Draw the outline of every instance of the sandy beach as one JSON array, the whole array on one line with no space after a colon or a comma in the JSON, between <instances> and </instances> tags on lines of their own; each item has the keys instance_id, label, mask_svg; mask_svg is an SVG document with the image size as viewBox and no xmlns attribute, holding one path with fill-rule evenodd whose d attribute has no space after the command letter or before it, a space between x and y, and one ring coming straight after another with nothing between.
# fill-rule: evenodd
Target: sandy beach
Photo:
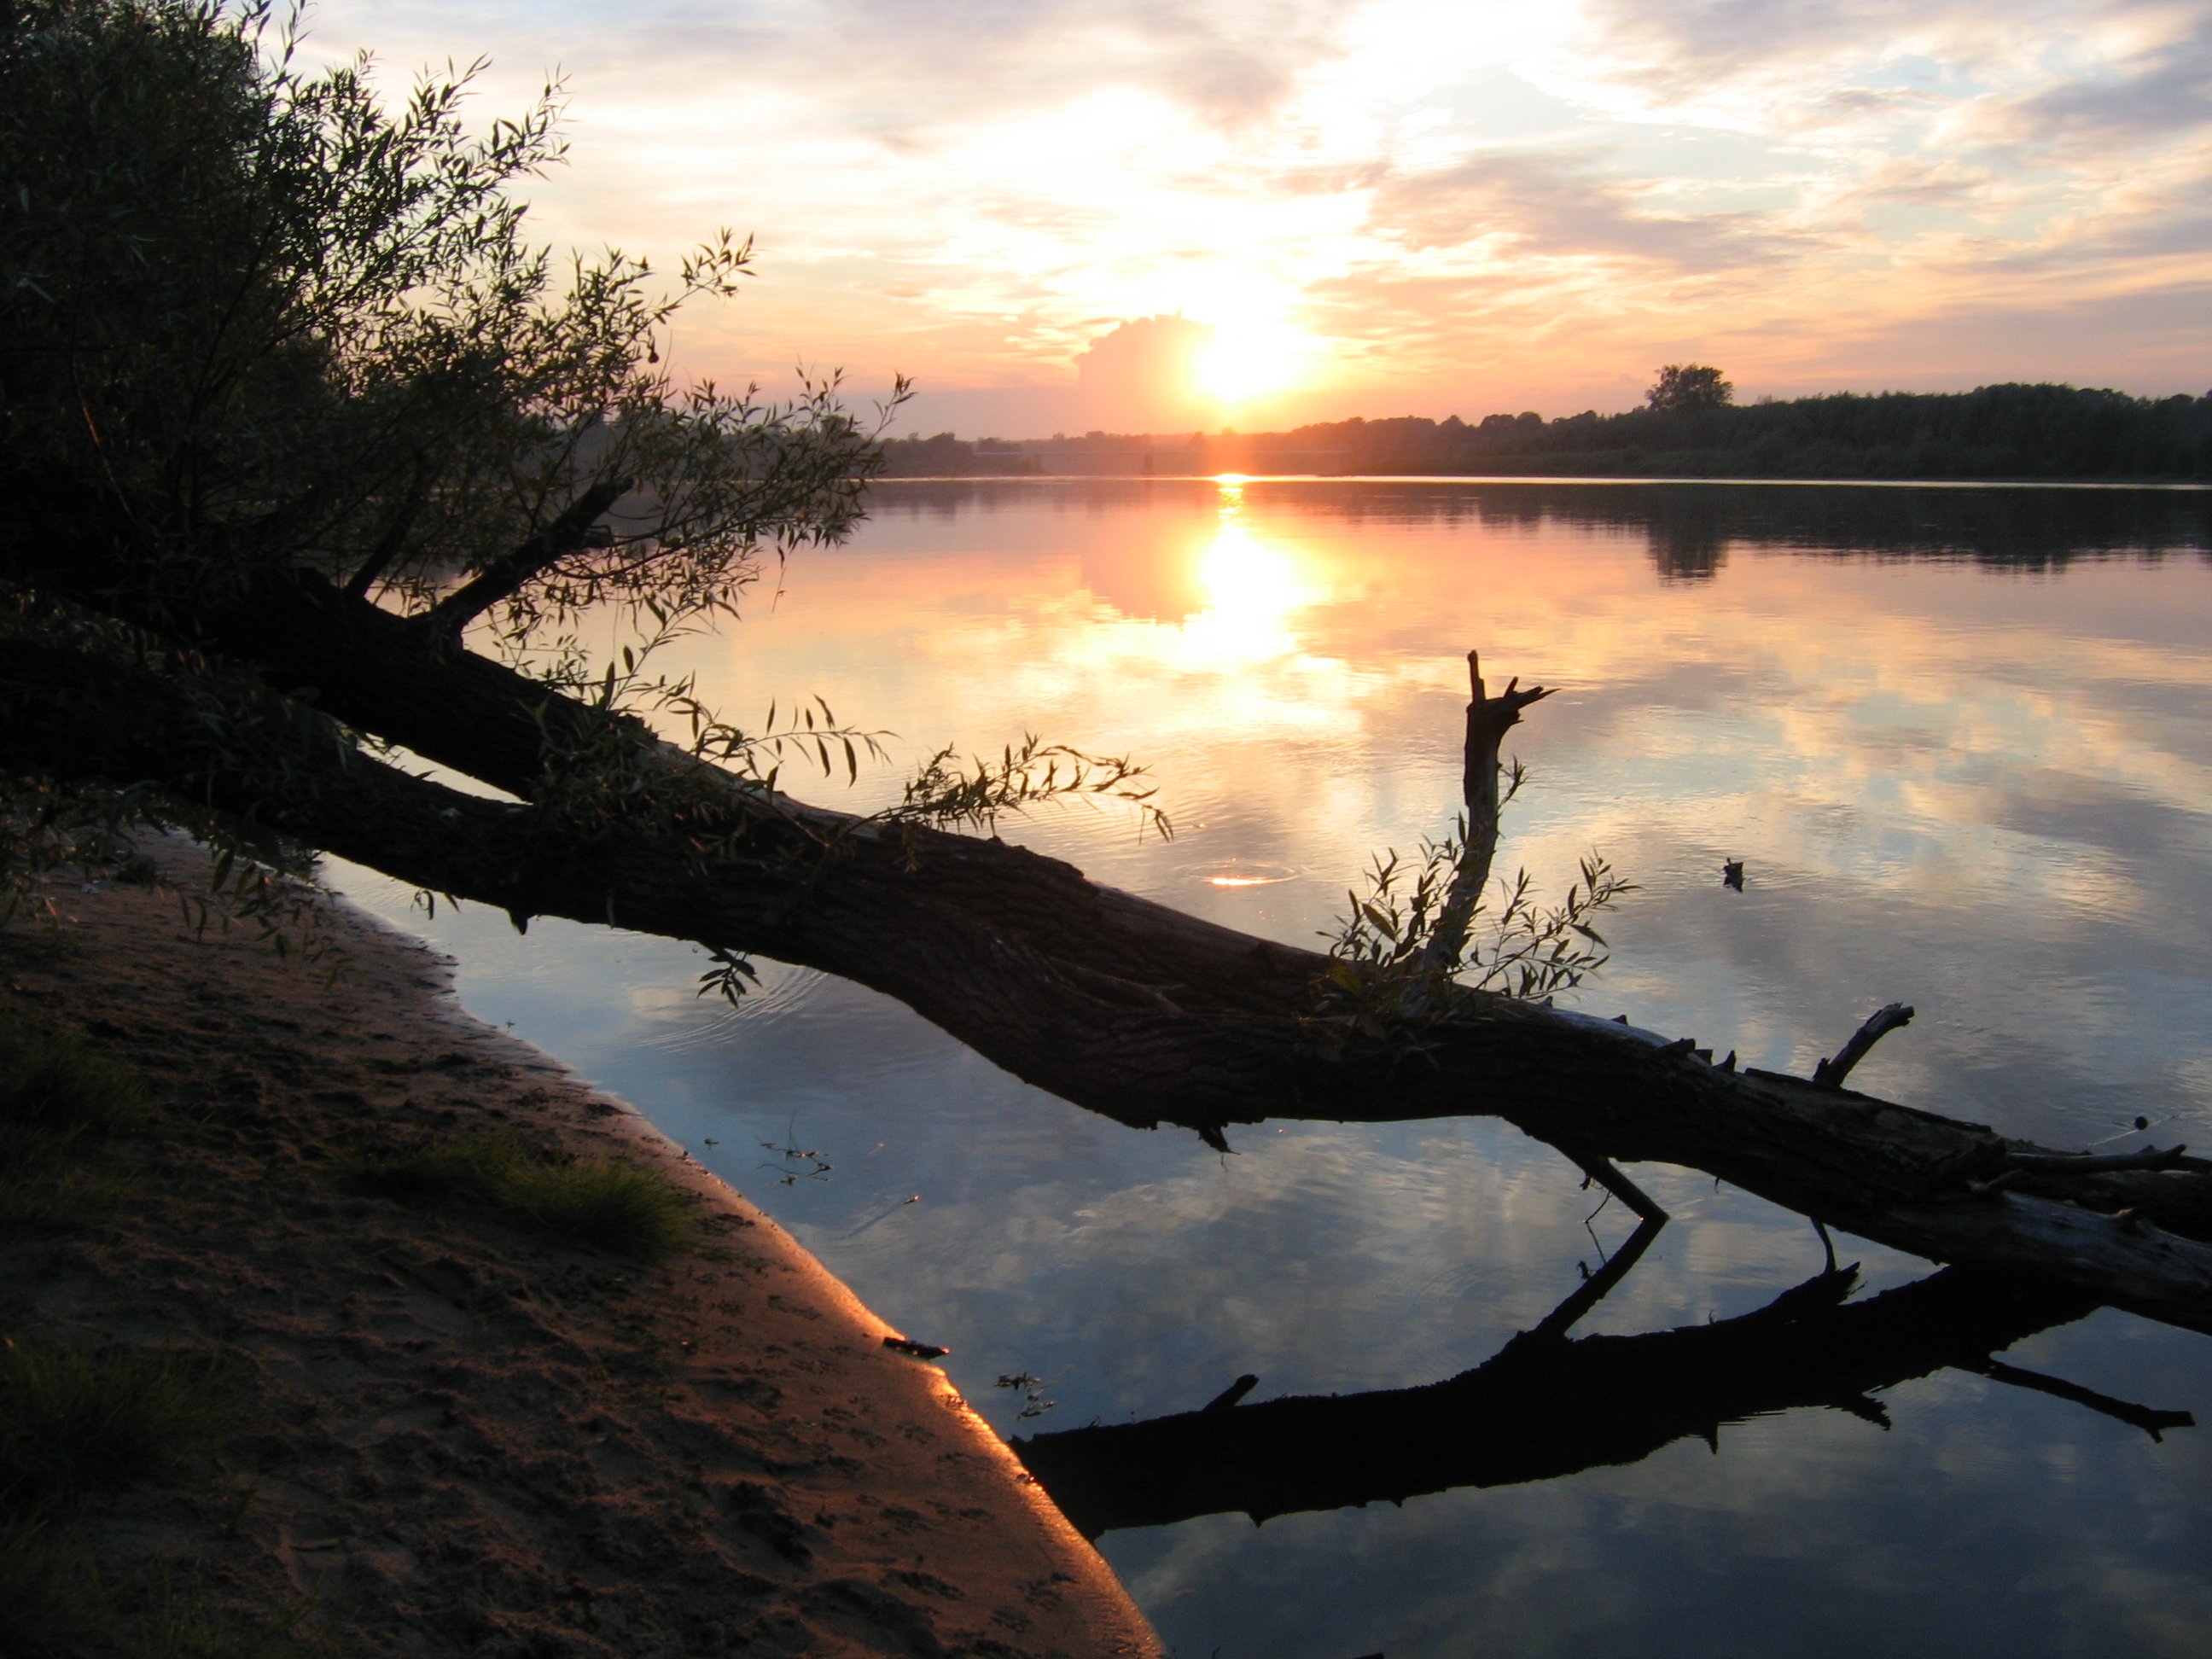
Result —
<instances>
[{"instance_id":1,"label":"sandy beach","mask_svg":"<svg viewBox=\"0 0 2212 1659\"><path fill-rule=\"evenodd\" d=\"M404 1656L945 1655L1154 1655L1159 1645L1118 1583L936 1368L884 1345L900 1334L873 1316L769 1219L685 1158L628 1106L585 1088L549 1058L462 1014L440 957L347 909L331 914L342 977L241 935L191 930L173 888L196 879L196 853L170 843L154 849L164 883L66 880L47 889L57 918L0 929L0 1010L18 1024L74 1031L146 1079L156 1116L105 1149L130 1197L76 1224L0 1237L0 1336L99 1349L174 1345L216 1354L240 1379L239 1418L218 1458L183 1482L134 1486L87 1513L115 1563L188 1571L226 1617L292 1619L335 1653ZM560 1158L635 1159L683 1188L690 1242L656 1266L531 1231L495 1213L376 1191L357 1172L388 1152L495 1127Z\"/></svg>"}]
</instances>

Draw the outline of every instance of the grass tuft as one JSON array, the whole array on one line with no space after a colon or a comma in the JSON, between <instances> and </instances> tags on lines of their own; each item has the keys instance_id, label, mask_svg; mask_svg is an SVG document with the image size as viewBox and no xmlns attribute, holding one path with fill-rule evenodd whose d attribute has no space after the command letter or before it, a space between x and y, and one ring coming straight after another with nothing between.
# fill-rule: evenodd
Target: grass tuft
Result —
<instances>
[{"instance_id":1,"label":"grass tuft","mask_svg":"<svg viewBox=\"0 0 2212 1659\"><path fill-rule=\"evenodd\" d=\"M145 1119L150 1106L144 1086L135 1074L70 1033L28 1026L0 1015L0 1158L22 1155L83 1133L111 1134L133 1127Z\"/></svg>"},{"instance_id":2,"label":"grass tuft","mask_svg":"<svg viewBox=\"0 0 2212 1659\"><path fill-rule=\"evenodd\" d=\"M141 1184L95 1171L51 1167L51 1163L27 1167L9 1164L5 1132L0 1132L0 1240L64 1235L95 1227L127 1211L143 1194Z\"/></svg>"},{"instance_id":3,"label":"grass tuft","mask_svg":"<svg viewBox=\"0 0 2212 1659\"><path fill-rule=\"evenodd\" d=\"M32 1500L106 1491L182 1475L216 1453L225 1438L234 1413L234 1391L214 1357L173 1348L94 1350L27 1340L0 1342L0 1491Z\"/></svg>"},{"instance_id":4,"label":"grass tuft","mask_svg":"<svg viewBox=\"0 0 2212 1659\"><path fill-rule=\"evenodd\" d=\"M198 1575L184 1577L115 1553L94 1522L108 1495L140 1484L184 1484L216 1455L241 1413L237 1382L216 1352L175 1348L105 1349L20 1340L0 1342L0 1654L20 1659L75 1659L94 1652L122 1659L316 1659L328 1649L307 1634L305 1605L267 1612L223 1607Z\"/></svg>"},{"instance_id":5,"label":"grass tuft","mask_svg":"<svg viewBox=\"0 0 2212 1659\"><path fill-rule=\"evenodd\" d=\"M116 1571L125 1564L106 1561L95 1533L33 1513L0 1518L0 1651L13 1659L80 1659L88 1652L114 1656L116 1659L324 1659L330 1648L307 1632L309 1609L302 1604L276 1612L227 1616L198 1575L181 1577L165 1569L152 1576Z\"/></svg>"},{"instance_id":6,"label":"grass tuft","mask_svg":"<svg viewBox=\"0 0 2212 1659\"><path fill-rule=\"evenodd\" d=\"M143 1595L143 1605L122 1632L118 1647L127 1659L315 1659L329 1651L327 1644L307 1633L307 1610L303 1607L252 1616L249 1623L220 1614L206 1586L195 1577L179 1580L165 1571Z\"/></svg>"},{"instance_id":7,"label":"grass tuft","mask_svg":"<svg viewBox=\"0 0 2212 1659\"><path fill-rule=\"evenodd\" d=\"M353 1159L349 1172L360 1182L388 1195L414 1201L454 1202L479 1206L545 1237L587 1245L644 1262L661 1260L693 1243L694 1222L683 1194L650 1170L620 1158L565 1159L541 1150L514 1132L495 1130L421 1142L400 1152Z\"/></svg>"},{"instance_id":8,"label":"grass tuft","mask_svg":"<svg viewBox=\"0 0 2212 1659\"><path fill-rule=\"evenodd\" d=\"M23 926L9 926L0 932L0 944L30 963L49 965L71 961L83 954L84 942L81 930L52 916L42 921ZM0 922L5 922L4 901L0 901Z\"/></svg>"},{"instance_id":9,"label":"grass tuft","mask_svg":"<svg viewBox=\"0 0 2212 1659\"><path fill-rule=\"evenodd\" d=\"M110 1596L97 1560L82 1538L34 1514L0 1516L0 1651L29 1659L77 1654L109 1624Z\"/></svg>"},{"instance_id":10,"label":"grass tuft","mask_svg":"<svg viewBox=\"0 0 2212 1659\"><path fill-rule=\"evenodd\" d=\"M514 1189L518 1209L544 1232L642 1261L658 1261L677 1251L690 1240L692 1217L681 1193L652 1171L625 1161L607 1159L539 1166L527 1172Z\"/></svg>"},{"instance_id":11,"label":"grass tuft","mask_svg":"<svg viewBox=\"0 0 2212 1659\"><path fill-rule=\"evenodd\" d=\"M496 1206L524 1169L542 1159L533 1148L519 1135L507 1132L487 1131L419 1141L396 1152L362 1155L345 1160L344 1171L363 1186L390 1197L411 1201L461 1201Z\"/></svg>"},{"instance_id":12,"label":"grass tuft","mask_svg":"<svg viewBox=\"0 0 2212 1659\"><path fill-rule=\"evenodd\" d=\"M135 1074L71 1034L30 1025L0 1010L0 1237L67 1231L93 1224L128 1199L130 1185L110 1172L87 1167L87 1146L144 1125L153 1111L145 1087Z\"/></svg>"}]
</instances>

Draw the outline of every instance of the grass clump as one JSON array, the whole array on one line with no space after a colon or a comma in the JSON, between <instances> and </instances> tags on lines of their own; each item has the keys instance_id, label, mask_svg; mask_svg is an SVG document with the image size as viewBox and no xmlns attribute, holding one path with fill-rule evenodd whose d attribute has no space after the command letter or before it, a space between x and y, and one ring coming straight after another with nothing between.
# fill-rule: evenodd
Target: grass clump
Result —
<instances>
[{"instance_id":1,"label":"grass clump","mask_svg":"<svg viewBox=\"0 0 2212 1659\"><path fill-rule=\"evenodd\" d=\"M234 1391L215 1356L173 1347L94 1350L71 1345L10 1340L0 1344L0 1489L14 1498L40 1500L106 1491L182 1476L218 1452L234 1415Z\"/></svg>"},{"instance_id":2,"label":"grass clump","mask_svg":"<svg viewBox=\"0 0 2212 1659\"><path fill-rule=\"evenodd\" d=\"M690 1244L695 1227L684 1196L650 1170L619 1158L568 1158L542 1150L514 1131L493 1130L420 1142L399 1152L356 1158L349 1169L355 1180L387 1195L418 1202L456 1203L477 1206L548 1238L587 1245L645 1262L659 1261Z\"/></svg>"},{"instance_id":3,"label":"grass clump","mask_svg":"<svg viewBox=\"0 0 2212 1659\"><path fill-rule=\"evenodd\" d=\"M36 1659L100 1652L130 1659L288 1659L313 1652L296 1616L234 1620L220 1613L202 1583L144 1572L107 1547L94 1520L114 1494L141 1486L182 1486L217 1455L240 1415L240 1391L227 1365L212 1352L170 1347L103 1349L20 1339L0 1341L0 1653Z\"/></svg>"},{"instance_id":4,"label":"grass clump","mask_svg":"<svg viewBox=\"0 0 2212 1659\"><path fill-rule=\"evenodd\" d=\"M41 1659L49 1655L76 1654L111 1624L111 1592L84 1538L35 1513L0 1514L0 1651Z\"/></svg>"},{"instance_id":5,"label":"grass clump","mask_svg":"<svg viewBox=\"0 0 2212 1659\"><path fill-rule=\"evenodd\" d=\"M123 1562L109 1560L91 1528L59 1523L42 1514L0 1516L0 1651L13 1659L80 1659L88 1653L112 1655L117 1659L321 1659L330 1648L306 1631L308 1609L303 1606L228 1617L200 1577L167 1572L131 1574Z\"/></svg>"},{"instance_id":6,"label":"grass clump","mask_svg":"<svg viewBox=\"0 0 2212 1659\"><path fill-rule=\"evenodd\" d=\"M45 1164L26 1167L9 1165L4 1152L0 1152L0 1239L52 1236L84 1231L125 1210L141 1189L132 1182L105 1174ZM0 1133L0 1145L8 1138Z\"/></svg>"},{"instance_id":7,"label":"grass clump","mask_svg":"<svg viewBox=\"0 0 2212 1659\"><path fill-rule=\"evenodd\" d=\"M85 1165L85 1152L102 1141L143 1125L152 1110L145 1087L136 1074L71 1034L29 1024L0 1010L0 1237L68 1231L85 1224L115 1206L127 1193L125 1185Z\"/></svg>"},{"instance_id":8,"label":"grass clump","mask_svg":"<svg viewBox=\"0 0 2212 1659\"><path fill-rule=\"evenodd\" d=\"M248 1613L244 1620L222 1616L204 1584L196 1577L179 1578L167 1572L135 1598L137 1604L119 1633L116 1646L125 1659L318 1659L330 1651L328 1644L307 1632L309 1609L301 1605L271 1613Z\"/></svg>"},{"instance_id":9,"label":"grass clump","mask_svg":"<svg viewBox=\"0 0 2212 1659\"><path fill-rule=\"evenodd\" d=\"M643 1261L658 1261L682 1248L690 1239L691 1217L681 1193L652 1172L624 1160L602 1159L540 1166L526 1173L514 1191L518 1208L540 1231Z\"/></svg>"},{"instance_id":10,"label":"grass clump","mask_svg":"<svg viewBox=\"0 0 2212 1659\"><path fill-rule=\"evenodd\" d=\"M136 1074L70 1033L24 1025L18 1018L0 1014L0 1159L7 1157L10 1141L19 1153L42 1145L57 1150L78 1135L111 1135L142 1122L150 1109L144 1085Z\"/></svg>"}]
</instances>

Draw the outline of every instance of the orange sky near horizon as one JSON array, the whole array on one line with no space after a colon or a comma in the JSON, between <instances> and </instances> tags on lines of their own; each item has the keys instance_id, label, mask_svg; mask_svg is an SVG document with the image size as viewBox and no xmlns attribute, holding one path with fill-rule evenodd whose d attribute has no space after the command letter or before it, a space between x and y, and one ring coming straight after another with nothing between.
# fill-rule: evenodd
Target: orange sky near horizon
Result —
<instances>
[{"instance_id":1,"label":"orange sky near horizon","mask_svg":"<svg viewBox=\"0 0 2212 1659\"><path fill-rule=\"evenodd\" d=\"M308 17L310 58L374 50L392 95L422 67L489 56L476 108L484 118L527 102L550 72L565 75L572 161L531 187L537 234L558 246L621 246L666 266L720 224L758 236L758 275L736 304L684 313L674 361L689 372L784 390L794 365L842 368L860 402L907 373L921 391L901 428L1018 436L1091 429L1267 428L1322 417L1629 408L1663 362L1719 362L1745 398L2056 380L2165 395L2212 386L2212 0L1844 0L1819 8L1645 0L1227 0L1200 13L1039 0L951 9L839 0L803 7L649 0L615 23L580 3L332 0ZM1171 374L1148 368L1132 323L1181 318L1197 342Z\"/></svg>"}]
</instances>

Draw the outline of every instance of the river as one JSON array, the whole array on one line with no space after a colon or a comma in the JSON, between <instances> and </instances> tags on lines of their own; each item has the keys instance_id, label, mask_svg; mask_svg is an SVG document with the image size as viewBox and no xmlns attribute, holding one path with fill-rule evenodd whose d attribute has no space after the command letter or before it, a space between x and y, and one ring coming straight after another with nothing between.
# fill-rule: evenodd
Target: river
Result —
<instances>
[{"instance_id":1,"label":"river","mask_svg":"<svg viewBox=\"0 0 2212 1659\"><path fill-rule=\"evenodd\" d=\"M1229 479L906 483L881 486L848 544L798 554L720 635L678 647L707 696L741 724L816 696L892 756L857 782L784 780L824 803L866 809L896 799L902 770L947 742L994 755L1025 734L1144 762L1176 834L1163 840L1124 805L1068 806L1000 827L1107 880L1256 933L1313 945L1373 856L1450 827L1469 648L1489 678L1556 687L1507 744L1528 767L1498 859L1556 895L1594 849L1637 886L1601 924L1613 957L1571 1000L1771 1067L1808 1070L1883 1002L1919 1010L1854 1075L1866 1090L2069 1148L2212 1142L2212 494L2204 490ZM341 871L349 894L454 953L465 1003L627 1097L776 1217L894 1324L951 1351L944 1369L999 1428L1024 1438L1195 1412L1248 1373L1258 1380L1230 1418L1295 1395L1340 1400L1212 1425L1034 1441L1032 1460L1182 1656L1995 1653L2202 1655L2212 1628L2212 1342L2109 1310L2002 1331L2002 1363L1966 1369L1979 1299L1948 1285L1861 1307L1927 1274L1926 1264L1843 1237L1856 1299L1826 1309L1826 1258L1808 1223L1685 1170L1633 1170L1675 1218L1571 1328L1571 1338L1720 1334L1507 1348L1620 1254L1635 1224L1554 1152L1484 1119L1396 1125L1264 1124L1231 1133L1228 1156L1182 1131L1133 1132L1020 1085L893 1003L776 963L736 1009L692 994L704 959L684 945L539 921L524 939L489 910L422 915L388 882Z\"/></svg>"}]
</instances>

